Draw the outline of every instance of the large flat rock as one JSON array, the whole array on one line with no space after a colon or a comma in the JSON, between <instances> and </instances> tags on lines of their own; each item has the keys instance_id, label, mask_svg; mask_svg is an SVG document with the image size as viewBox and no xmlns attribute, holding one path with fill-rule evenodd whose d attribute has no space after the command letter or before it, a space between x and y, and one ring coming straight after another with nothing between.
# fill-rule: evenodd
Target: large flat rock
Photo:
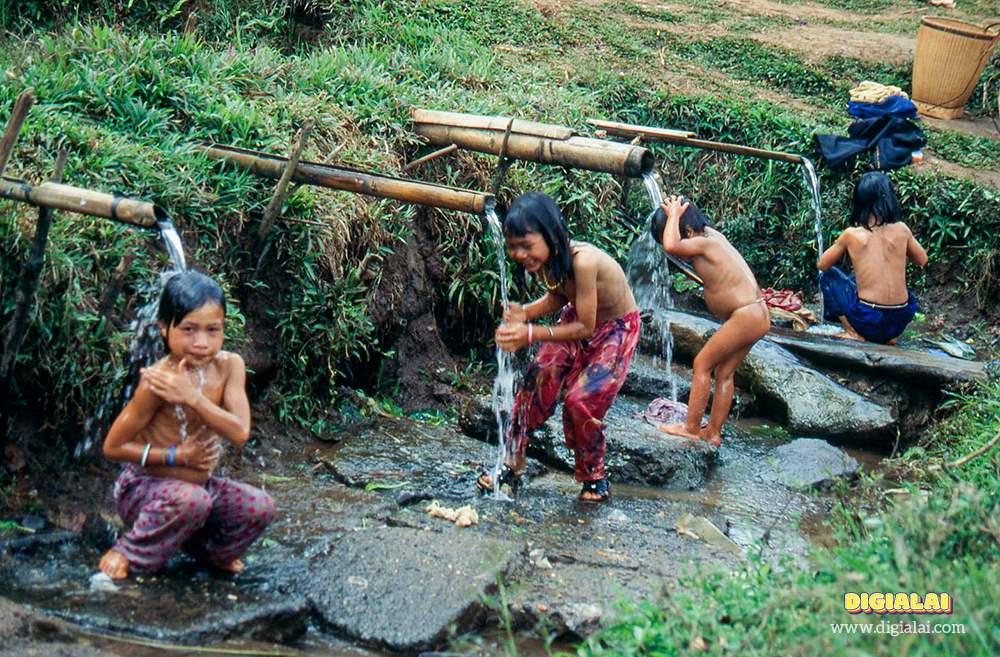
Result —
<instances>
[{"instance_id":1,"label":"large flat rock","mask_svg":"<svg viewBox=\"0 0 1000 657\"><path fill-rule=\"evenodd\" d=\"M792 434L821 436L855 441L892 435L896 422L891 412L804 364L788 350L767 340L761 340L755 344L736 374L738 383L754 392L765 409L777 413ZM675 353L691 360L719 326L718 322L701 316L673 311L664 311L656 315L670 320ZM655 324L659 319L649 318L648 322Z\"/></svg>"},{"instance_id":2,"label":"large flat rock","mask_svg":"<svg viewBox=\"0 0 1000 657\"><path fill-rule=\"evenodd\" d=\"M77 542L65 543L58 548L58 558L44 549L16 558L9 558L0 563L0 595L75 624L117 633L185 644L234 638L250 638L272 641L292 641L305 633L309 610L305 597L291 592L287 586L287 573L302 566L290 561L279 564L259 564L252 556L248 561L248 574L235 577L217 577L195 567L190 561L177 560L155 576L133 577L116 585L117 591L90 590L90 576L95 573L100 552Z\"/></svg>"},{"instance_id":3,"label":"large flat rock","mask_svg":"<svg viewBox=\"0 0 1000 657\"><path fill-rule=\"evenodd\" d=\"M309 597L322 624L338 633L372 645L399 651L417 651L442 646L452 634L469 630L483 621L485 613L484 599L496 590L497 580L504 581L522 556L523 546L516 542L485 537L473 531L454 529L426 531L404 527L377 527L345 535L333 544L328 554L317 557L309 566L310 576L300 579L300 591Z\"/></svg>"},{"instance_id":4,"label":"large flat rock","mask_svg":"<svg viewBox=\"0 0 1000 657\"><path fill-rule=\"evenodd\" d=\"M979 380L986 378L985 364L920 350L799 333L780 329L773 329L766 339L808 359L833 367L846 368L875 373L892 379L901 380L925 386L932 383L940 386Z\"/></svg>"},{"instance_id":5,"label":"large flat rock","mask_svg":"<svg viewBox=\"0 0 1000 657\"><path fill-rule=\"evenodd\" d=\"M344 439L341 445L328 452L324 461L337 480L349 486L396 491L398 495L413 495L454 499L471 498L476 492L474 485L477 464L494 462L496 448L470 438L450 428L432 426L404 418L387 418L376 427L366 429Z\"/></svg>"},{"instance_id":6,"label":"large flat rock","mask_svg":"<svg viewBox=\"0 0 1000 657\"><path fill-rule=\"evenodd\" d=\"M717 451L703 442L693 442L666 435L635 415L646 407L646 402L619 396L605 417L607 446L606 471L610 481L664 487L693 488L704 482ZM528 454L546 464L572 473L575 463L572 453L565 445L560 405L546 424L536 431L528 447ZM460 416L460 423L466 433L482 440L495 440L493 417L488 398L482 397L470 401Z\"/></svg>"}]
</instances>

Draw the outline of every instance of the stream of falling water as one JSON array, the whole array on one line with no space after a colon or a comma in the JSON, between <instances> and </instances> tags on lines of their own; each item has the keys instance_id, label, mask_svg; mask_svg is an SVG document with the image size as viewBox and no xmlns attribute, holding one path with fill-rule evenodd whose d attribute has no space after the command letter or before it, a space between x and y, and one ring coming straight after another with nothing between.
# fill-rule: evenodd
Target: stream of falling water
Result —
<instances>
[{"instance_id":1,"label":"stream of falling water","mask_svg":"<svg viewBox=\"0 0 1000 657\"><path fill-rule=\"evenodd\" d=\"M822 229L822 222L820 188L819 180L814 165L808 158L802 157L801 162L803 170L803 179L810 192L810 201L814 219L814 228L817 245L817 261L824 251L824 243ZM821 323L823 321L824 309L824 301L821 286L819 292L820 307L818 316Z\"/></svg>"},{"instance_id":2,"label":"stream of falling water","mask_svg":"<svg viewBox=\"0 0 1000 657\"><path fill-rule=\"evenodd\" d=\"M109 409L115 397L115 391L122 383L109 385L101 403L85 421L83 427L83 436L77 443L73 453L78 458L89 452L105 427L103 420L110 409L116 414L131 399L140 369L150 366L162 352L162 343L158 323L159 300L165 285L172 276L186 269L186 261L181 240L171 220L165 216L156 223L170 259L170 267L161 273L155 282L144 287L139 296L150 300L138 310L136 317L128 326L132 336L130 341L128 362L114 373L114 382L125 382L115 408Z\"/></svg>"},{"instance_id":3,"label":"stream of falling water","mask_svg":"<svg viewBox=\"0 0 1000 657\"><path fill-rule=\"evenodd\" d=\"M514 396L514 375L511 354L496 346L497 374L493 387L492 406L497 422L498 437L497 452L491 476L494 483L493 493L494 499L510 501L509 497L503 492L498 484L500 473L507 457L512 451L510 440L510 430ZM496 255L500 280L500 288L502 309L506 310L509 300L504 236L502 226L492 203L488 203L485 213Z\"/></svg>"},{"instance_id":4,"label":"stream of falling water","mask_svg":"<svg viewBox=\"0 0 1000 657\"><path fill-rule=\"evenodd\" d=\"M672 284L668 262L663 253L661 248L647 231L636 239L649 241L650 247L640 251L632 251L642 254L638 263L630 259L628 266L630 280L635 281L633 292L640 309L652 312L658 332L658 344L662 345L662 359L658 353L654 358L654 363L664 369L670 382L672 402L677 400L677 385L672 366L673 341L670 323L665 311L673 308L671 289ZM649 172L643 175L643 181L650 198L653 212L657 211L663 203L662 194L654 172Z\"/></svg>"}]
</instances>

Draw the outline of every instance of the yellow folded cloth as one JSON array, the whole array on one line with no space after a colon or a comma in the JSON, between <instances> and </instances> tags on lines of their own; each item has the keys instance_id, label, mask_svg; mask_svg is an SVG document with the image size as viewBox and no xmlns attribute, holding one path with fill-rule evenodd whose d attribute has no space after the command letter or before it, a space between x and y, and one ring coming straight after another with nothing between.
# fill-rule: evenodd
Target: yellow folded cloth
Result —
<instances>
[{"instance_id":1,"label":"yellow folded cloth","mask_svg":"<svg viewBox=\"0 0 1000 657\"><path fill-rule=\"evenodd\" d=\"M864 81L850 91L850 100L856 102L879 103L892 96L900 96L908 99L908 95L899 87L892 85L886 85L872 81Z\"/></svg>"}]
</instances>

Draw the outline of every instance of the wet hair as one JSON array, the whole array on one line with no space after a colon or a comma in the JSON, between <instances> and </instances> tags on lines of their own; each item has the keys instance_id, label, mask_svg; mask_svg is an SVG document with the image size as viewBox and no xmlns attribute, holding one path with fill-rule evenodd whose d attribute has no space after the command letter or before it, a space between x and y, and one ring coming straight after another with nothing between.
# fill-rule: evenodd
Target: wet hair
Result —
<instances>
[{"instance_id":1,"label":"wet hair","mask_svg":"<svg viewBox=\"0 0 1000 657\"><path fill-rule=\"evenodd\" d=\"M184 319L190 313L209 302L219 306L225 315L226 309L226 300L224 291L216 281L200 272L192 270L186 270L172 276L165 285L159 301L158 319L165 325L167 330Z\"/></svg>"},{"instance_id":2,"label":"wet hair","mask_svg":"<svg viewBox=\"0 0 1000 657\"><path fill-rule=\"evenodd\" d=\"M686 237L686 228L690 227L695 233L701 234L709 224L703 213L695 203L686 197L682 197L683 201L689 203L688 207L680 218L679 225L679 233L682 238ZM663 235L667 222L667 215L660 206L653 213L650 224L650 231L657 244L662 244Z\"/></svg>"},{"instance_id":3,"label":"wet hair","mask_svg":"<svg viewBox=\"0 0 1000 657\"><path fill-rule=\"evenodd\" d=\"M853 194L853 201L850 220L851 226L859 226L869 229L868 220L871 215L875 217L874 225L878 226L898 221L901 217L902 211L891 180L885 173L878 171L865 173L856 183Z\"/></svg>"},{"instance_id":4,"label":"wet hair","mask_svg":"<svg viewBox=\"0 0 1000 657\"><path fill-rule=\"evenodd\" d=\"M510 237L523 237L532 231L541 234L550 251L549 261L545 264L550 282L557 284L573 278L572 259L569 235L563 218L554 200L546 194L539 192L529 192L518 197L514 200L504 218L503 225L504 235Z\"/></svg>"}]
</instances>

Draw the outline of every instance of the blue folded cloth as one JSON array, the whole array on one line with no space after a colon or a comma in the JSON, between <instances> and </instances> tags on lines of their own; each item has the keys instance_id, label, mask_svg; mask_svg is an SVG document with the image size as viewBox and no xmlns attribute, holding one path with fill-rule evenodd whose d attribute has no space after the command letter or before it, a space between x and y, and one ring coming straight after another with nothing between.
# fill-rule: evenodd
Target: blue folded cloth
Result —
<instances>
[{"instance_id":1,"label":"blue folded cloth","mask_svg":"<svg viewBox=\"0 0 1000 657\"><path fill-rule=\"evenodd\" d=\"M821 272L820 283L823 294L824 316L827 320L838 321L841 316L845 317L854 330L868 341L879 343L885 343L899 336L913 318L918 308L917 298L909 291L907 303L896 306L881 305L862 300L858 296L856 281L853 275L848 275L837 267L832 267L827 271Z\"/></svg>"},{"instance_id":2,"label":"blue folded cloth","mask_svg":"<svg viewBox=\"0 0 1000 657\"><path fill-rule=\"evenodd\" d=\"M873 103L854 101L848 101L848 113L856 117L865 119L886 116L894 116L900 118L917 118L917 108L911 100L902 96L890 96L879 103Z\"/></svg>"}]
</instances>

